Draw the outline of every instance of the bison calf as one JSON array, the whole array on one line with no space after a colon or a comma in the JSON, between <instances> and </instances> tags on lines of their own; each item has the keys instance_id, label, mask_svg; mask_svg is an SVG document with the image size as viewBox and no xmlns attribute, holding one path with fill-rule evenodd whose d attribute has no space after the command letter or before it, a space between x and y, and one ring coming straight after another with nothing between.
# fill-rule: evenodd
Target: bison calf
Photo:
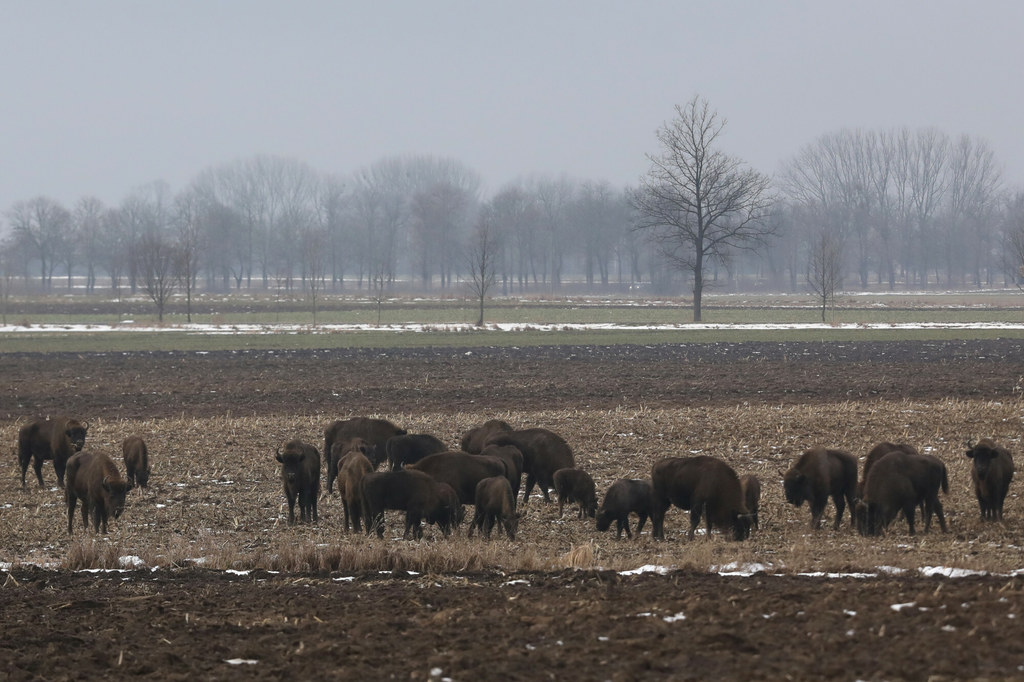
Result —
<instances>
[{"instance_id":1,"label":"bison calf","mask_svg":"<svg viewBox=\"0 0 1024 682\"><path fill-rule=\"evenodd\" d=\"M83 526L88 529L90 511L93 518L94 532L107 533L107 525L110 514L117 520L124 510L126 495L133 485L123 480L113 460L105 454L97 452L82 451L69 458L67 465L67 484L65 490L65 497L68 509L68 534L72 534L74 512L77 501L81 500L82 506Z\"/></svg>"},{"instance_id":2,"label":"bison calf","mask_svg":"<svg viewBox=\"0 0 1024 682\"><path fill-rule=\"evenodd\" d=\"M833 499L836 509L836 514L833 528L838 531L845 510L849 504L852 526L854 522L854 506L857 484L857 460L853 455L845 451L815 447L805 452L783 477L785 497L789 503L798 508L807 500L811 513L810 525L814 529L819 528L829 497Z\"/></svg>"},{"instance_id":3,"label":"bison calf","mask_svg":"<svg viewBox=\"0 0 1024 682\"><path fill-rule=\"evenodd\" d=\"M1015 469L1010 451L985 437L966 451L966 457L973 460L971 476L979 506L982 520L1001 520L1003 516L1003 506Z\"/></svg>"},{"instance_id":4,"label":"bison calf","mask_svg":"<svg viewBox=\"0 0 1024 682\"><path fill-rule=\"evenodd\" d=\"M297 440L292 440L285 444L283 450L279 447L276 454L276 460L282 464L281 475L284 490L289 506L289 525L295 524L294 508L297 500L299 504L301 522L318 521L317 505L320 489L320 455L315 447Z\"/></svg>"},{"instance_id":5,"label":"bison calf","mask_svg":"<svg viewBox=\"0 0 1024 682\"><path fill-rule=\"evenodd\" d=\"M496 476L481 480L477 485L475 497L475 514L467 535L472 536L474 528L481 529L489 540L495 523L500 523L504 528L509 539L514 540L518 525L519 517L515 509L515 498L511 485L506 477Z\"/></svg>"},{"instance_id":6,"label":"bison calf","mask_svg":"<svg viewBox=\"0 0 1024 682\"><path fill-rule=\"evenodd\" d=\"M122 444L123 457L126 468L126 476L129 483L133 486L137 483L141 488L147 488L150 471L148 459L148 448L143 439L136 435L126 437Z\"/></svg>"},{"instance_id":7,"label":"bison calf","mask_svg":"<svg viewBox=\"0 0 1024 682\"><path fill-rule=\"evenodd\" d=\"M637 514L639 518L637 532L638 536L650 514L652 490L650 482L642 480L628 479L618 479L609 488L596 515L596 524L597 530L603 532L608 530L613 520L617 523L617 539L621 538L624 529L628 538L632 537L629 526L629 516L632 512Z\"/></svg>"},{"instance_id":8,"label":"bison calf","mask_svg":"<svg viewBox=\"0 0 1024 682\"><path fill-rule=\"evenodd\" d=\"M566 503L576 503L580 506L578 516L581 520L584 516L595 517L597 506L595 484L591 476L584 471L574 468L564 468L556 471L553 476L554 488L558 497L559 517L563 516L563 510Z\"/></svg>"},{"instance_id":9,"label":"bison calf","mask_svg":"<svg viewBox=\"0 0 1024 682\"><path fill-rule=\"evenodd\" d=\"M347 453L341 460L338 479L344 511L344 520L346 532L350 526L354 532L361 532L360 518L362 514L361 483L364 476L373 471L373 466L362 448L357 448Z\"/></svg>"},{"instance_id":10,"label":"bison calf","mask_svg":"<svg viewBox=\"0 0 1024 682\"><path fill-rule=\"evenodd\" d=\"M59 486L63 488L65 484L65 471L67 462L72 455L82 450L87 436L88 423L69 418L38 419L19 429L18 442L18 457L21 470L21 483L24 488L27 469L31 459L40 488L43 487L42 470L43 462L52 459Z\"/></svg>"}]
</instances>

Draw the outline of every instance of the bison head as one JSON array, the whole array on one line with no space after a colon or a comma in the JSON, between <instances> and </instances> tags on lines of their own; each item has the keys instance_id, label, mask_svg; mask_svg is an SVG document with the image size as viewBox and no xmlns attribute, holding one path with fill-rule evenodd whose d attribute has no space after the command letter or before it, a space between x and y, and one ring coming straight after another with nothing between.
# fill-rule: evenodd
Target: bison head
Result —
<instances>
[{"instance_id":1,"label":"bison head","mask_svg":"<svg viewBox=\"0 0 1024 682\"><path fill-rule=\"evenodd\" d=\"M109 502L108 509L115 519L119 518L124 510L127 493L131 490L132 485L124 481L118 480L111 481L109 476L105 476L102 482L102 487L108 497Z\"/></svg>"},{"instance_id":2,"label":"bison head","mask_svg":"<svg viewBox=\"0 0 1024 682\"><path fill-rule=\"evenodd\" d=\"M279 447L276 454L276 460L282 464L282 476L288 483L296 482L305 457L305 453L300 450L294 450L290 448L286 448L283 453Z\"/></svg>"},{"instance_id":3,"label":"bison head","mask_svg":"<svg viewBox=\"0 0 1024 682\"><path fill-rule=\"evenodd\" d=\"M733 539L736 541L741 541L749 539L752 522L752 515L748 513L741 513L736 515L733 524Z\"/></svg>"},{"instance_id":4,"label":"bison head","mask_svg":"<svg viewBox=\"0 0 1024 682\"><path fill-rule=\"evenodd\" d=\"M602 508L596 513L596 527L599 532L607 531L610 527L611 523L614 519L612 515L606 509Z\"/></svg>"},{"instance_id":5,"label":"bison head","mask_svg":"<svg viewBox=\"0 0 1024 682\"><path fill-rule=\"evenodd\" d=\"M72 419L67 421L64 434L72 445L74 452L78 452L83 449L87 435L88 423Z\"/></svg>"},{"instance_id":6,"label":"bison head","mask_svg":"<svg viewBox=\"0 0 1024 682\"><path fill-rule=\"evenodd\" d=\"M991 446L990 441L983 440L978 443L966 451L966 457L972 459L974 468L980 478L985 478L992 462L998 455L997 450Z\"/></svg>"},{"instance_id":7,"label":"bison head","mask_svg":"<svg viewBox=\"0 0 1024 682\"><path fill-rule=\"evenodd\" d=\"M804 491L806 477L800 473L792 470L785 474L783 481L785 497L788 502L796 507L800 507L806 498L805 489Z\"/></svg>"}]
</instances>

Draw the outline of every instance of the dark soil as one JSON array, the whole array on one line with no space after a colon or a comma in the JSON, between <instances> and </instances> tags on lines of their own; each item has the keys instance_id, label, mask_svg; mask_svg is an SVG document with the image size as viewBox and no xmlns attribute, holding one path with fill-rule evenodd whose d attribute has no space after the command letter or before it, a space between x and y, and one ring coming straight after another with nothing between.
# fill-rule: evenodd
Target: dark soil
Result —
<instances>
[{"instance_id":1,"label":"dark soil","mask_svg":"<svg viewBox=\"0 0 1024 682\"><path fill-rule=\"evenodd\" d=\"M1 670L6 680L96 679L108 676L162 679L644 679L1000 679L1024 677L1024 579L1007 577L933 578L907 576L827 579L789 575L733 577L687 572L631 577L610 572L405 574L236 574L195 569L95 573L52 571L19 565L0 574ZM429 410L488 411L585 407L830 403L882 399L1010 401L1019 397L1024 374L1024 343L1017 340L959 342L786 344L761 343L660 346L503 349L58 355L0 354L0 420L8 424L41 415L71 412L124 420L196 415L333 415ZM10 531L11 515L0 503L0 539Z\"/></svg>"}]
</instances>

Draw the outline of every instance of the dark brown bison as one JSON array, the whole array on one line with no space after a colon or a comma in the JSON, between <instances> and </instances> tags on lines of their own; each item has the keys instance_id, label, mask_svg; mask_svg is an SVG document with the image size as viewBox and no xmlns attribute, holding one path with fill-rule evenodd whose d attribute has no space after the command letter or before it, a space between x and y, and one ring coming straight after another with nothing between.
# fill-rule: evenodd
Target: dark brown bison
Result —
<instances>
[{"instance_id":1,"label":"dark brown bison","mask_svg":"<svg viewBox=\"0 0 1024 682\"><path fill-rule=\"evenodd\" d=\"M346 532L351 527L353 531L358 532L362 530L360 521L362 513L362 503L360 494L362 478L367 474L373 471L373 467L362 448L357 448L349 452L342 458L340 467L338 480L344 511L344 520Z\"/></svg>"},{"instance_id":2,"label":"dark brown bison","mask_svg":"<svg viewBox=\"0 0 1024 682\"><path fill-rule=\"evenodd\" d=\"M664 516L669 507L673 504L682 509L690 511L690 528L687 537L692 540L702 516L706 519L709 538L713 527L732 530L733 539L740 541L749 537L750 527L750 518L744 504L738 476L732 468L722 460L708 456L666 458L656 462L652 468L652 495L651 514L654 539L664 539Z\"/></svg>"},{"instance_id":3,"label":"dark brown bison","mask_svg":"<svg viewBox=\"0 0 1024 682\"><path fill-rule=\"evenodd\" d=\"M457 498L445 490L445 486L427 474L407 467L396 471L371 472L362 477L361 494L367 535L374 531L382 539L384 531L384 510L406 511L405 538L411 533L415 539L421 539L423 532L420 523L422 519L435 520L446 537L457 524L458 510L451 507Z\"/></svg>"},{"instance_id":4,"label":"dark brown bison","mask_svg":"<svg viewBox=\"0 0 1024 682\"><path fill-rule=\"evenodd\" d=\"M317 505L320 489L320 455L315 447L297 440L286 442L283 449L279 447L276 453L276 460L282 464L281 477L289 508L289 525L295 524L294 508L297 499L300 509L300 517L302 522L318 521Z\"/></svg>"},{"instance_id":5,"label":"dark brown bison","mask_svg":"<svg viewBox=\"0 0 1024 682\"><path fill-rule=\"evenodd\" d=\"M639 535L650 513L652 497L652 487L649 481L630 479L618 479L609 488L596 515L596 522L597 530L603 532L608 530L613 519L617 524L617 539L621 538L624 529L628 538L632 537L629 526L629 513L636 513L639 518L637 533Z\"/></svg>"},{"instance_id":6,"label":"dark brown bison","mask_svg":"<svg viewBox=\"0 0 1024 682\"><path fill-rule=\"evenodd\" d=\"M129 483L133 486L137 483L141 488L147 488L150 471L148 459L148 449L144 440L140 436L134 435L126 438L122 443L122 449L123 457L126 468L126 476Z\"/></svg>"},{"instance_id":7,"label":"dark brown bison","mask_svg":"<svg viewBox=\"0 0 1024 682\"><path fill-rule=\"evenodd\" d=\"M471 454L459 451L448 451L430 455L413 464L407 465L405 469L421 471L437 481L450 485L456 492L461 504L474 504L476 487L480 480L494 476L506 476L506 465L496 457Z\"/></svg>"},{"instance_id":8,"label":"dark brown bison","mask_svg":"<svg viewBox=\"0 0 1024 682\"><path fill-rule=\"evenodd\" d=\"M548 491L553 487L553 476L556 471L563 468L575 468L575 462L571 448L561 436L545 428L533 428L499 433L492 436L487 445L514 446L523 454L523 470L526 475L526 482L522 500L526 504L534 486L538 484L546 502L551 501Z\"/></svg>"},{"instance_id":9,"label":"dark brown bison","mask_svg":"<svg viewBox=\"0 0 1024 682\"><path fill-rule=\"evenodd\" d=\"M945 465L936 457L929 455L911 454L896 450L875 461L864 484L864 496L856 506L857 528L862 535L879 535L901 511L906 518L910 535L915 533L914 518L916 506L922 506L924 510L925 531L929 529L932 514L937 515L942 531L946 531L943 508L938 496L939 491L948 492L948 477Z\"/></svg>"},{"instance_id":10,"label":"dark brown bison","mask_svg":"<svg viewBox=\"0 0 1024 682\"><path fill-rule=\"evenodd\" d=\"M982 520L1002 520L1004 500L1016 469L1010 451L985 437L966 451L966 456L972 460L971 476L979 506Z\"/></svg>"},{"instance_id":11,"label":"dark brown bison","mask_svg":"<svg viewBox=\"0 0 1024 682\"><path fill-rule=\"evenodd\" d=\"M483 456L495 457L504 462L506 469L506 475L512 487L514 496L517 497L520 489L524 464L523 455L516 447L510 445L506 446L488 445L479 454Z\"/></svg>"},{"instance_id":12,"label":"dark brown bison","mask_svg":"<svg viewBox=\"0 0 1024 682\"><path fill-rule=\"evenodd\" d=\"M92 515L94 532L106 534L108 521L111 514L116 520L123 512L127 494L133 486L122 478L113 460L104 453L83 450L72 456L67 463L67 485L65 489L65 497L68 509L68 534L72 535L73 519L77 501L81 500L82 506L83 526L88 529L90 512Z\"/></svg>"},{"instance_id":13,"label":"dark brown bison","mask_svg":"<svg viewBox=\"0 0 1024 682\"><path fill-rule=\"evenodd\" d=\"M492 528L497 524L503 526L509 539L514 540L518 525L519 517L516 512L514 495L511 486L506 477L496 476L483 479L477 485L475 493L475 513L467 535L472 536L474 528L482 530L486 538L490 540Z\"/></svg>"},{"instance_id":14,"label":"dark brown bison","mask_svg":"<svg viewBox=\"0 0 1024 682\"><path fill-rule=\"evenodd\" d=\"M447 446L435 436L428 434L405 434L391 437L387 441L385 447L390 470L395 470L416 462L428 455L449 450Z\"/></svg>"},{"instance_id":15,"label":"dark brown bison","mask_svg":"<svg viewBox=\"0 0 1024 682\"><path fill-rule=\"evenodd\" d=\"M751 519L752 527L759 530L759 505L761 490L760 480L754 474L747 474L740 477L740 481L744 502Z\"/></svg>"},{"instance_id":16,"label":"dark brown bison","mask_svg":"<svg viewBox=\"0 0 1024 682\"><path fill-rule=\"evenodd\" d=\"M52 459L59 486L63 488L65 484L65 470L68 459L75 453L81 451L84 446L89 423L70 418L62 417L53 419L39 419L24 426L19 430L18 441L18 457L21 470L21 480L23 488L30 459L40 487L44 486L41 472L44 461Z\"/></svg>"},{"instance_id":17,"label":"dark brown bison","mask_svg":"<svg viewBox=\"0 0 1024 682\"><path fill-rule=\"evenodd\" d=\"M358 437L348 439L337 440L332 444L332 448L329 454L326 454L328 463L328 471L334 470L335 474L335 481L328 480L328 492L333 494L333 483L337 481L344 457L351 452L358 451L368 458L373 450L372 446L362 439Z\"/></svg>"},{"instance_id":18,"label":"dark brown bison","mask_svg":"<svg viewBox=\"0 0 1024 682\"><path fill-rule=\"evenodd\" d=\"M513 428L507 423L501 420L495 419L491 419L480 426L469 430L463 436L460 443L460 449L471 454L480 454L492 437L499 434L513 431Z\"/></svg>"},{"instance_id":19,"label":"dark brown bison","mask_svg":"<svg viewBox=\"0 0 1024 682\"><path fill-rule=\"evenodd\" d=\"M816 447L805 452L783 477L785 497L788 502L798 508L807 500L811 513L811 528L818 529L829 497L833 499L836 509L836 514L833 529L839 529L845 509L849 505L852 526L857 484L857 459L846 451Z\"/></svg>"},{"instance_id":20,"label":"dark brown bison","mask_svg":"<svg viewBox=\"0 0 1024 682\"><path fill-rule=\"evenodd\" d=\"M370 447L370 451L367 455L376 470L386 457L386 443L389 438L398 435L403 435L407 432L385 419L361 417L355 417L345 420L334 421L325 428L324 455L328 461L328 491L333 492L333 485L338 473L337 469L338 461L331 457L333 444L361 437ZM344 453L344 449L339 455Z\"/></svg>"},{"instance_id":21,"label":"dark brown bison","mask_svg":"<svg viewBox=\"0 0 1024 682\"><path fill-rule=\"evenodd\" d=\"M895 443L884 441L874 446L868 454L865 460L862 475L857 487L857 498L863 497L863 489L869 472L873 465L882 457L892 451L898 451L915 455L919 454L918 450L912 445L905 443Z\"/></svg>"},{"instance_id":22,"label":"dark brown bison","mask_svg":"<svg viewBox=\"0 0 1024 682\"><path fill-rule=\"evenodd\" d=\"M582 519L586 516L593 518L596 514L597 505L596 486L591 476L584 471L574 468L564 468L555 472L553 476L554 489L557 495L559 508L559 517L563 516L563 510L566 503L577 503L579 507L578 517Z\"/></svg>"}]
</instances>

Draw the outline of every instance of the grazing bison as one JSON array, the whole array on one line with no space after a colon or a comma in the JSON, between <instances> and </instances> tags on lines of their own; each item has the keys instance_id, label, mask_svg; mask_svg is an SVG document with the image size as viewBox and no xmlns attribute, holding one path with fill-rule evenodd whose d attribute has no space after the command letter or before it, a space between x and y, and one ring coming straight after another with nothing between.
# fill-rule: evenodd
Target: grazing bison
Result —
<instances>
[{"instance_id":1,"label":"grazing bison","mask_svg":"<svg viewBox=\"0 0 1024 682\"><path fill-rule=\"evenodd\" d=\"M804 452L783 478L785 497L789 503L799 508L805 500L809 503L811 514L811 529L818 529L830 495L837 509L833 529L839 530L845 509L849 505L852 526L854 522L854 505L857 483L857 460L853 455L845 451L816 447Z\"/></svg>"},{"instance_id":2,"label":"grazing bison","mask_svg":"<svg viewBox=\"0 0 1024 682\"><path fill-rule=\"evenodd\" d=\"M373 471L372 463L365 455L364 449L358 448L349 452L342 458L338 479L344 511L344 520L346 532L350 526L354 532L361 532L362 501L360 492L362 479L367 474Z\"/></svg>"},{"instance_id":3,"label":"grazing bison","mask_svg":"<svg viewBox=\"0 0 1024 682\"><path fill-rule=\"evenodd\" d=\"M563 515L564 504L575 502L580 506L578 516L581 520L584 516L595 517L597 508L596 487L592 477L584 471L574 468L563 468L555 472L553 476L554 488L558 497L559 517Z\"/></svg>"},{"instance_id":4,"label":"grazing bison","mask_svg":"<svg viewBox=\"0 0 1024 682\"><path fill-rule=\"evenodd\" d=\"M618 479L610 487L606 493L596 516L597 530L603 532L608 530L613 519L617 524L617 539L621 539L621 535L624 529L628 538L632 537L629 526L629 513L636 513L639 518L637 533L639 535L650 513L652 493L652 487L649 481L630 479Z\"/></svg>"},{"instance_id":5,"label":"grazing bison","mask_svg":"<svg viewBox=\"0 0 1024 682\"><path fill-rule=\"evenodd\" d=\"M876 461L870 471L864 485L864 497L856 506L857 528L862 535L879 535L901 511L907 519L909 534L915 534L914 522L915 508L920 505L924 508L925 531L929 529L932 514L937 515L942 531L946 531L943 509L938 496L939 489L948 492L948 477L945 465L936 456L911 454L898 450L889 453Z\"/></svg>"},{"instance_id":6,"label":"grazing bison","mask_svg":"<svg viewBox=\"0 0 1024 682\"><path fill-rule=\"evenodd\" d=\"M526 483L523 495L523 504L527 503L534 485L539 485L546 502L551 501L548 491L553 487L553 476L556 471L563 468L574 468L575 462L571 448L561 436L545 428L533 428L528 429L497 433L486 444L504 446L513 445L523 454L523 470L526 475Z\"/></svg>"},{"instance_id":7,"label":"grazing bison","mask_svg":"<svg viewBox=\"0 0 1024 682\"><path fill-rule=\"evenodd\" d=\"M760 480L754 474L747 474L739 478L745 506L751 518L752 527L759 530L759 505L761 490Z\"/></svg>"},{"instance_id":8,"label":"grazing bison","mask_svg":"<svg viewBox=\"0 0 1024 682\"><path fill-rule=\"evenodd\" d=\"M971 476L979 506L982 520L1002 520L1004 500L1015 471L1014 465L1010 451L985 437L966 451L966 456L973 460Z\"/></svg>"},{"instance_id":9,"label":"grazing bison","mask_svg":"<svg viewBox=\"0 0 1024 682\"><path fill-rule=\"evenodd\" d=\"M293 525L295 521L294 507L297 499L300 507L300 517L302 522L318 521L317 505L320 489L320 455L315 447L297 440L292 440L285 444L283 450L279 447L276 453L276 460L282 464L281 475L284 490L289 506L289 524Z\"/></svg>"},{"instance_id":10,"label":"grazing bison","mask_svg":"<svg viewBox=\"0 0 1024 682\"><path fill-rule=\"evenodd\" d=\"M652 495L651 514L654 539L664 539L664 516L671 504L690 512L690 528L687 536L691 541L703 515L706 520L709 538L713 527L732 530L733 538L738 541L748 538L750 530L750 518L744 504L738 476L732 468L722 460L708 456L666 458L655 463L652 469Z\"/></svg>"},{"instance_id":11,"label":"grazing bison","mask_svg":"<svg viewBox=\"0 0 1024 682\"><path fill-rule=\"evenodd\" d=\"M491 419L480 426L469 430L463 436L460 443L460 450L473 454L479 454L493 437L514 430L508 423L497 419Z\"/></svg>"},{"instance_id":12,"label":"grazing bison","mask_svg":"<svg viewBox=\"0 0 1024 682\"><path fill-rule=\"evenodd\" d=\"M451 504L458 499L446 490L444 486L425 473L408 467L392 472L370 472L362 478L361 493L367 535L374 531L382 539L384 531L384 510L406 511L404 538L408 538L411 531L415 539L421 539L423 532L419 522L424 519L437 521L446 537L457 522L458 512Z\"/></svg>"},{"instance_id":13,"label":"grazing bison","mask_svg":"<svg viewBox=\"0 0 1024 682\"><path fill-rule=\"evenodd\" d=\"M385 448L390 470L395 470L416 462L428 455L448 450L447 446L435 436L428 434L405 434L391 437L386 442Z\"/></svg>"},{"instance_id":14,"label":"grazing bison","mask_svg":"<svg viewBox=\"0 0 1024 682\"><path fill-rule=\"evenodd\" d=\"M332 491L333 483L337 476L337 461L330 457L334 443L361 437L371 447L367 455L376 470L386 457L386 441L393 436L406 434L405 430L384 419L361 417L355 417L345 420L334 421L325 428L324 456L328 458L328 492Z\"/></svg>"},{"instance_id":15,"label":"grazing bison","mask_svg":"<svg viewBox=\"0 0 1024 682\"><path fill-rule=\"evenodd\" d=\"M113 460L104 453L83 450L72 456L67 463L67 485L65 489L65 497L68 509L68 534L72 535L73 519L77 501L81 500L82 506L83 526L88 529L90 511L93 518L94 532L107 534L107 525L110 514L117 520L124 510L126 495L133 486L122 478Z\"/></svg>"},{"instance_id":16,"label":"grazing bison","mask_svg":"<svg viewBox=\"0 0 1024 682\"><path fill-rule=\"evenodd\" d=\"M134 435L126 438L122 443L123 458L126 468L126 476L129 483L133 486L137 483L141 488L147 488L150 471L148 459L148 449L144 440L140 436Z\"/></svg>"},{"instance_id":17,"label":"grazing bison","mask_svg":"<svg viewBox=\"0 0 1024 682\"><path fill-rule=\"evenodd\" d=\"M63 488L67 461L75 453L81 451L84 446L89 423L70 418L61 418L36 420L24 426L19 430L18 441L18 457L21 470L21 481L24 488L28 465L31 459L40 488L44 486L41 472L44 460L52 460L59 486Z\"/></svg>"},{"instance_id":18,"label":"grazing bison","mask_svg":"<svg viewBox=\"0 0 1024 682\"><path fill-rule=\"evenodd\" d=\"M863 497L863 490L868 474L875 463L885 455L893 451L897 451L915 455L919 454L918 450L913 446L905 443L895 443L884 441L874 446L868 454L865 460L862 477L857 487L857 498Z\"/></svg>"},{"instance_id":19,"label":"grazing bison","mask_svg":"<svg viewBox=\"0 0 1024 682\"><path fill-rule=\"evenodd\" d=\"M509 539L514 541L519 519L515 507L515 498L511 486L506 477L496 476L483 479L477 485L475 493L475 513L468 533L471 537L475 528L481 529L488 540L491 536L491 531L496 523L503 526Z\"/></svg>"},{"instance_id":20,"label":"grazing bison","mask_svg":"<svg viewBox=\"0 0 1024 682\"><path fill-rule=\"evenodd\" d=\"M448 451L430 455L413 464L409 465L404 469L423 472L439 482L448 484L454 489L459 498L460 504L474 504L476 487L480 480L494 476L506 476L506 466L499 458L480 455L473 455L459 451Z\"/></svg>"},{"instance_id":21,"label":"grazing bison","mask_svg":"<svg viewBox=\"0 0 1024 682\"><path fill-rule=\"evenodd\" d=\"M496 457L504 462L506 469L506 475L512 487L514 496L517 497L520 489L524 463L523 455L515 446L508 446L488 445L479 453L483 456Z\"/></svg>"}]
</instances>

